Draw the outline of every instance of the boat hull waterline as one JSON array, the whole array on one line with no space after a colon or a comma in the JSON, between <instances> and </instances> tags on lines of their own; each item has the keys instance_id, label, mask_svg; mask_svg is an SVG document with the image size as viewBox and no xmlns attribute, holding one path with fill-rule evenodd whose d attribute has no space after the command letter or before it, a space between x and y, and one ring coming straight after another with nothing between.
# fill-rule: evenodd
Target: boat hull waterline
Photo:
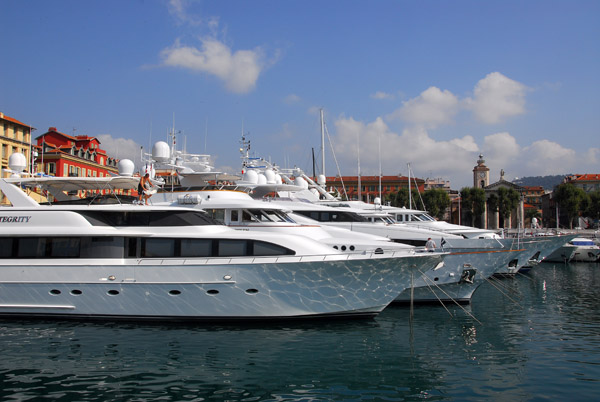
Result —
<instances>
[{"instance_id":1,"label":"boat hull waterline","mask_svg":"<svg viewBox=\"0 0 600 402\"><path fill-rule=\"evenodd\" d=\"M410 278L436 264L441 258L440 254L433 256L405 256L401 258L375 256L369 259L359 255L315 257L313 262L309 257L278 257L278 263L261 263L259 257L245 262L233 259L209 262L141 259L134 261L121 260L122 264L94 265L93 261L74 263L68 260L25 264L23 260L11 265L6 259L0 267L2 274L0 282L0 316L80 318L133 318L143 320L233 320L334 317L373 317L383 310L400 292L410 285Z\"/></svg>"}]
</instances>

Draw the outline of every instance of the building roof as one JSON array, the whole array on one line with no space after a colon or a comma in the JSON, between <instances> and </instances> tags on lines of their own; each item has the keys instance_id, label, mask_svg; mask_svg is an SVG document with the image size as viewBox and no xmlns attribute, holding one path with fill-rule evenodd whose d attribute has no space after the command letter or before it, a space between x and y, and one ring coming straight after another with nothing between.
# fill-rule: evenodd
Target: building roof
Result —
<instances>
[{"instance_id":1,"label":"building roof","mask_svg":"<svg viewBox=\"0 0 600 402\"><path fill-rule=\"evenodd\" d=\"M61 132L57 131L56 127L50 127L46 133L39 135L41 136L36 137L36 140L50 133L55 133L64 136L64 137L74 141L78 140L74 137Z\"/></svg>"},{"instance_id":2,"label":"building roof","mask_svg":"<svg viewBox=\"0 0 600 402\"><path fill-rule=\"evenodd\" d=\"M21 122L18 120L8 116L0 112L0 119L3 119L9 121L13 123L24 127L29 127L27 128L33 129L33 127Z\"/></svg>"},{"instance_id":3,"label":"building roof","mask_svg":"<svg viewBox=\"0 0 600 402\"><path fill-rule=\"evenodd\" d=\"M571 176L569 181L600 181L600 174L583 174L579 175L575 175Z\"/></svg>"}]
</instances>

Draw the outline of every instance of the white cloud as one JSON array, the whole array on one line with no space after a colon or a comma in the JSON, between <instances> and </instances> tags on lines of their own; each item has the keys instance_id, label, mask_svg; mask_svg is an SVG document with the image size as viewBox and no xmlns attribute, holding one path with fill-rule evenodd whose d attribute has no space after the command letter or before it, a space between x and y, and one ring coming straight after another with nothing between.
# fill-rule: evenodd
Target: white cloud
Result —
<instances>
[{"instance_id":1,"label":"white cloud","mask_svg":"<svg viewBox=\"0 0 600 402\"><path fill-rule=\"evenodd\" d=\"M100 141L100 148L106 151L108 156L119 159L131 159L137 166L141 164L140 157L140 153L141 145L130 139L118 138L114 138L109 134L100 134L95 137Z\"/></svg>"},{"instance_id":2,"label":"white cloud","mask_svg":"<svg viewBox=\"0 0 600 402\"><path fill-rule=\"evenodd\" d=\"M225 44L213 38L203 38L200 49L189 46L183 46L176 42L172 47L164 49L161 53L164 65L183 68L215 76L223 81L227 89L235 93L247 93L254 89L260 74L266 66L263 52L260 47L253 50L239 50L234 52Z\"/></svg>"},{"instance_id":3,"label":"white cloud","mask_svg":"<svg viewBox=\"0 0 600 402\"><path fill-rule=\"evenodd\" d=\"M489 74L478 82L474 89L474 97L465 99L465 107L471 110L476 118L480 121L487 124L494 124L499 122L508 117L519 115L525 113L525 94L527 90L526 86L505 76L497 71Z\"/></svg>"},{"instance_id":4,"label":"white cloud","mask_svg":"<svg viewBox=\"0 0 600 402\"><path fill-rule=\"evenodd\" d=\"M457 189L466 186L472 186L472 171L481 152L490 170L490 179L493 183L499 179L501 168L506 172L505 178L510 181L515 177L564 174L572 172L597 172L600 158L600 148L593 148L581 153L547 140L536 141L528 145L518 143L516 138L506 131L485 136L479 145L473 136L467 135L444 141L436 141L423 127L414 127L405 129L400 133L392 131L380 117L369 123L341 116L335 123L335 134L332 139L338 161L344 175L355 175L357 171L357 142L360 141L360 154L361 170L364 175L377 175L379 171L379 155L381 155L382 173L386 175L406 174L409 161L416 177L440 177L451 181L452 188Z\"/></svg>"},{"instance_id":5,"label":"white cloud","mask_svg":"<svg viewBox=\"0 0 600 402\"><path fill-rule=\"evenodd\" d=\"M522 154L526 175L539 175L564 174L577 171L584 165L584 161L578 156L574 150L566 148L557 143L545 139L534 142L530 145L524 148Z\"/></svg>"},{"instance_id":6,"label":"white cloud","mask_svg":"<svg viewBox=\"0 0 600 402\"><path fill-rule=\"evenodd\" d=\"M297 95L293 94L290 94L284 98L284 102L287 104L292 104L300 102L301 98Z\"/></svg>"},{"instance_id":7,"label":"white cloud","mask_svg":"<svg viewBox=\"0 0 600 402\"><path fill-rule=\"evenodd\" d=\"M387 120L392 120L399 119L417 126L428 128L435 128L443 124L448 124L452 123L454 116L459 112L459 99L448 90L443 91L436 87L430 87L418 96L403 103L402 107L387 116Z\"/></svg>"},{"instance_id":8,"label":"white cloud","mask_svg":"<svg viewBox=\"0 0 600 402\"><path fill-rule=\"evenodd\" d=\"M486 161L492 166L497 166L507 171L507 168L516 164L521 156L521 148L517 143L516 139L507 132L493 134L485 137L482 147L482 151L485 156Z\"/></svg>"},{"instance_id":9,"label":"white cloud","mask_svg":"<svg viewBox=\"0 0 600 402\"><path fill-rule=\"evenodd\" d=\"M340 118L335 122L336 130L336 136L333 141L337 156L343 166L357 166L357 137L360 144L361 171L365 174L377 174L379 167L379 155L381 155L382 170L386 176L400 173L407 174L407 163L411 163L412 169L417 172L424 172L435 171L437 175L443 174L447 176L470 171L474 162L473 154L477 154L479 149L472 136L466 136L448 141L436 141L430 137L425 129L421 128L406 129L400 134L391 131L382 119L378 118L371 123L366 124L350 118ZM354 168L349 169L357 172Z\"/></svg>"},{"instance_id":10,"label":"white cloud","mask_svg":"<svg viewBox=\"0 0 600 402\"><path fill-rule=\"evenodd\" d=\"M370 95L371 98L374 99L380 100L393 99L396 97L392 94L380 91L378 91L375 93Z\"/></svg>"}]
</instances>

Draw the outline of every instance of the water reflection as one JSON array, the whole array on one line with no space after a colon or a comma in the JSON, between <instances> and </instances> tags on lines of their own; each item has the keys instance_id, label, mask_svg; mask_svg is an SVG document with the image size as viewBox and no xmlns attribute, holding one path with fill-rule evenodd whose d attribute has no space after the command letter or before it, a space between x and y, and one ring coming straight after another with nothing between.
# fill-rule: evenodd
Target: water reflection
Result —
<instances>
[{"instance_id":1,"label":"water reflection","mask_svg":"<svg viewBox=\"0 0 600 402\"><path fill-rule=\"evenodd\" d=\"M0 321L0 376L2 383L0 399L24 400L43 395L61 401L165 400L170 401L215 400L243 401L416 400L479 400L488 398L512 400L557 399L584 400L594 398L600 378L600 298L598 266L594 264L581 265L541 264L528 275L481 286L465 311L456 306L418 306L411 322L409 308L394 306L387 309L375 320L239 325L161 325L16 321ZM576 386L577 394L570 392Z\"/></svg>"}]
</instances>

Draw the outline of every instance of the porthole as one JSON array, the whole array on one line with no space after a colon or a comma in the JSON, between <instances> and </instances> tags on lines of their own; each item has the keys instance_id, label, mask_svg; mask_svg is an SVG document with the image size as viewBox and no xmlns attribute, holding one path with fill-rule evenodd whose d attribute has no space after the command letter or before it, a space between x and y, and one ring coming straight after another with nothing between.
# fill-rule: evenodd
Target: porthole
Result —
<instances>
[{"instance_id":1,"label":"porthole","mask_svg":"<svg viewBox=\"0 0 600 402\"><path fill-rule=\"evenodd\" d=\"M181 294L181 291L179 290L170 290L169 293L171 295L176 296Z\"/></svg>"},{"instance_id":2,"label":"porthole","mask_svg":"<svg viewBox=\"0 0 600 402\"><path fill-rule=\"evenodd\" d=\"M53 289L48 292L52 295L60 295L61 293L61 291L57 289Z\"/></svg>"},{"instance_id":3,"label":"porthole","mask_svg":"<svg viewBox=\"0 0 600 402\"><path fill-rule=\"evenodd\" d=\"M246 293L251 294L257 294L258 292L258 290L256 289L248 289L247 288Z\"/></svg>"},{"instance_id":4,"label":"porthole","mask_svg":"<svg viewBox=\"0 0 600 402\"><path fill-rule=\"evenodd\" d=\"M82 291L78 289L74 289L69 292L73 295L77 296L82 294Z\"/></svg>"},{"instance_id":5,"label":"porthole","mask_svg":"<svg viewBox=\"0 0 600 402\"><path fill-rule=\"evenodd\" d=\"M352 245L348 248L352 251L356 250L355 249L355 246Z\"/></svg>"},{"instance_id":6,"label":"porthole","mask_svg":"<svg viewBox=\"0 0 600 402\"><path fill-rule=\"evenodd\" d=\"M342 251L346 251L346 247L344 244L341 248Z\"/></svg>"},{"instance_id":7,"label":"porthole","mask_svg":"<svg viewBox=\"0 0 600 402\"><path fill-rule=\"evenodd\" d=\"M207 291L207 294L211 295L215 295L219 294L219 291L215 289L211 289Z\"/></svg>"},{"instance_id":8,"label":"porthole","mask_svg":"<svg viewBox=\"0 0 600 402\"><path fill-rule=\"evenodd\" d=\"M109 290L107 293L108 295L115 296L119 294L119 291L115 290Z\"/></svg>"},{"instance_id":9,"label":"porthole","mask_svg":"<svg viewBox=\"0 0 600 402\"><path fill-rule=\"evenodd\" d=\"M339 249L338 246L333 246L334 249L338 250Z\"/></svg>"},{"instance_id":10,"label":"porthole","mask_svg":"<svg viewBox=\"0 0 600 402\"><path fill-rule=\"evenodd\" d=\"M438 281L439 279L440 278L436 277L435 276L434 281Z\"/></svg>"}]
</instances>

